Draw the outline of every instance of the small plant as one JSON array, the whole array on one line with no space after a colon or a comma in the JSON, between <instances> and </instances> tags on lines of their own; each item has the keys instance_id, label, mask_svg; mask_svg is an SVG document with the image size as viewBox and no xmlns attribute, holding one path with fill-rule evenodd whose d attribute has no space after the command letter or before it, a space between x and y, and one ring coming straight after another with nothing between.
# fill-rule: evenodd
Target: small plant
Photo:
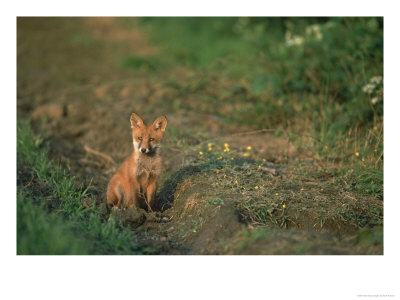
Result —
<instances>
[{"instance_id":1,"label":"small plant","mask_svg":"<svg viewBox=\"0 0 400 300\"><path fill-rule=\"evenodd\" d=\"M207 200L207 204L212 205L216 205L218 206L223 204L225 202L220 198L213 198L215 199L211 199Z\"/></svg>"}]
</instances>

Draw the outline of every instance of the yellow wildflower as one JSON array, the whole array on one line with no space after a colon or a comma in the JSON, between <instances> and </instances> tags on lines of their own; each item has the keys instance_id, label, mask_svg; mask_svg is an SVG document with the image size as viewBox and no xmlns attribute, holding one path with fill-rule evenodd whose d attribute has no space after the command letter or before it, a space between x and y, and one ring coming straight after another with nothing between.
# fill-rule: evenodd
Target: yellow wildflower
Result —
<instances>
[{"instance_id":1,"label":"yellow wildflower","mask_svg":"<svg viewBox=\"0 0 400 300\"><path fill-rule=\"evenodd\" d=\"M229 148L225 148L224 151L225 152L229 152L231 150Z\"/></svg>"},{"instance_id":2,"label":"yellow wildflower","mask_svg":"<svg viewBox=\"0 0 400 300\"><path fill-rule=\"evenodd\" d=\"M212 144L210 143L208 143L208 147L212 147Z\"/></svg>"},{"instance_id":3,"label":"yellow wildflower","mask_svg":"<svg viewBox=\"0 0 400 300\"><path fill-rule=\"evenodd\" d=\"M257 186L253 187L257 190L259 187Z\"/></svg>"},{"instance_id":4,"label":"yellow wildflower","mask_svg":"<svg viewBox=\"0 0 400 300\"><path fill-rule=\"evenodd\" d=\"M229 144L228 143L224 143L224 147L227 148L229 147Z\"/></svg>"},{"instance_id":5,"label":"yellow wildflower","mask_svg":"<svg viewBox=\"0 0 400 300\"><path fill-rule=\"evenodd\" d=\"M209 146L208 151L212 151L212 147L210 147Z\"/></svg>"},{"instance_id":6,"label":"yellow wildflower","mask_svg":"<svg viewBox=\"0 0 400 300\"><path fill-rule=\"evenodd\" d=\"M359 154L360 156L359 152L355 152L355 154L358 158Z\"/></svg>"},{"instance_id":7,"label":"yellow wildflower","mask_svg":"<svg viewBox=\"0 0 400 300\"><path fill-rule=\"evenodd\" d=\"M220 156L216 159L219 160L223 159L222 158L222 156Z\"/></svg>"},{"instance_id":8,"label":"yellow wildflower","mask_svg":"<svg viewBox=\"0 0 400 300\"><path fill-rule=\"evenodd\" d=\"M276 196L280 195L278 194L280 193L275 193Z\"/></svg>"},{"instance_id":9,"label":"yellow wildflower","mask_svg":"<svg viewBox=\"0 0 400 300\"><path fill-rule=\"evenodd\" d=\"M283 203L282 208L286 208L286 205L284 204Z\"/></svg>"},{"instance_id":10,"label":"yellow wildflower","mask_svg":"<svg viewBox=\"0 0 400 300\"><path fill-rule=\"evenodd\" d=\"M202 153L200 150L199 155L203 155L203 151Z\"/></svg>"},{"instance_id":11,"label":"yellow wildflower","mask_svg":"<svg viewBox=\"0 0 400 300\"><path fill-rule=\"evenodd\" d=\"M364 158L361 159L364 163L365 159Z\"/></svg>"},{"instance_id":12,"label":"yellow wildflower","mask_svg":"<svg viewBox=\"0 0 400 300\"><path fill-rule=\"evenodd\" d=\"M300 191L304 191L304 188L301 188Z\"/></svg>"},{"instance_id":13,"label":"yellow wildflower","mask_svg":"<svg viewBox=\"0 0 400 300\"><path fill-rule=\"evenodd\" d=\"M243 156L245 157L247 157L251 154L247 153L244 153Z\"/></svg>"},{"instance_id":14,"label":"yellow wildflower","mask_svg":"<svg viewBox=\"0 0 400 300\"><path fill-rule=\"evenodd\" d=\"M250 150L253 148L250 146L248 146L247 149Z\"/></svg>"}]
</instances>

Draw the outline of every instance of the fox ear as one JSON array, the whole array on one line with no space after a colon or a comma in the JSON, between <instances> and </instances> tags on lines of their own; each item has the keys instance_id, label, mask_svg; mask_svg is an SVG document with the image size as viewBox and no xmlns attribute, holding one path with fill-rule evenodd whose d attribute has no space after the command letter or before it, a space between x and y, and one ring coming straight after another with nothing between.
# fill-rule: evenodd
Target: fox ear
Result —
<instances>
[{"instance_id":1,"label":"fox ear","mask_svg":"<svg viewBox=\"0 0 400 300\"><path fill-rule=\"evenodd\" d=\"M167 124L167 120L165 116L161 116L157 118L153 123L154 128L157 130L161 130L161 132L164 132Z\"/></svg>"},{"instance_id":2,"label":"fox ear","mask_svg":"<svg viewBox=\"0 0 400 300\"><path fill-rule=\"evenodd\" d=\"M130 117L131 128L138 128L142 127L144 123L143 121L137 114L133 113L132 113Z\"/></svg>"}]
</instances>

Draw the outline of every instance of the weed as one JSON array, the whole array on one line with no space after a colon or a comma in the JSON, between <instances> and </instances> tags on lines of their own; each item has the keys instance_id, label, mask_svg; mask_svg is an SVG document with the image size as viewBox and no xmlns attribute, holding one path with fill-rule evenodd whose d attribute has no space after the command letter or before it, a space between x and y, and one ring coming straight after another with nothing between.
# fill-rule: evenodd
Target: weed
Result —
<instances>
[{"instance_id":1,"label":"weed","mask_svg":"<svg viewBox=\"0 0 400 300\"><path fill-rule=\"evenodd\" d=\"M212 205L221 205L225 202L220 198L215 198L207 200L207 204Z\"/></svg>"}]
</instances>

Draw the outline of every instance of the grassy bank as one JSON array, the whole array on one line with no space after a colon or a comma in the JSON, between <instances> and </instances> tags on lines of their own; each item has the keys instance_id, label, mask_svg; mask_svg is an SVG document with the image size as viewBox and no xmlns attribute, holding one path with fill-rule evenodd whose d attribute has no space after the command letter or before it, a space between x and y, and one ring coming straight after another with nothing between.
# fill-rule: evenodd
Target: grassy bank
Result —
<instances>
[{"instance_id":1,"label":"grassy bank","mask_svg":"<svg viewBox=\"0 0 400 300\"><path fill-rule=\"evenodd\" d=\"M115 220L106 221L108 217L103 213L103 208L96 196L91 194L89 185L78 184L78 180L57 164L48 159L49 146L39 137L32 136L30 129L27 125L19 125L17 137L17 167L18 171L17 180L17 254L129 254L146 253L147 249L140 249L135 242L135 237L132 231Z\"/></svg>"}]
</instances>

